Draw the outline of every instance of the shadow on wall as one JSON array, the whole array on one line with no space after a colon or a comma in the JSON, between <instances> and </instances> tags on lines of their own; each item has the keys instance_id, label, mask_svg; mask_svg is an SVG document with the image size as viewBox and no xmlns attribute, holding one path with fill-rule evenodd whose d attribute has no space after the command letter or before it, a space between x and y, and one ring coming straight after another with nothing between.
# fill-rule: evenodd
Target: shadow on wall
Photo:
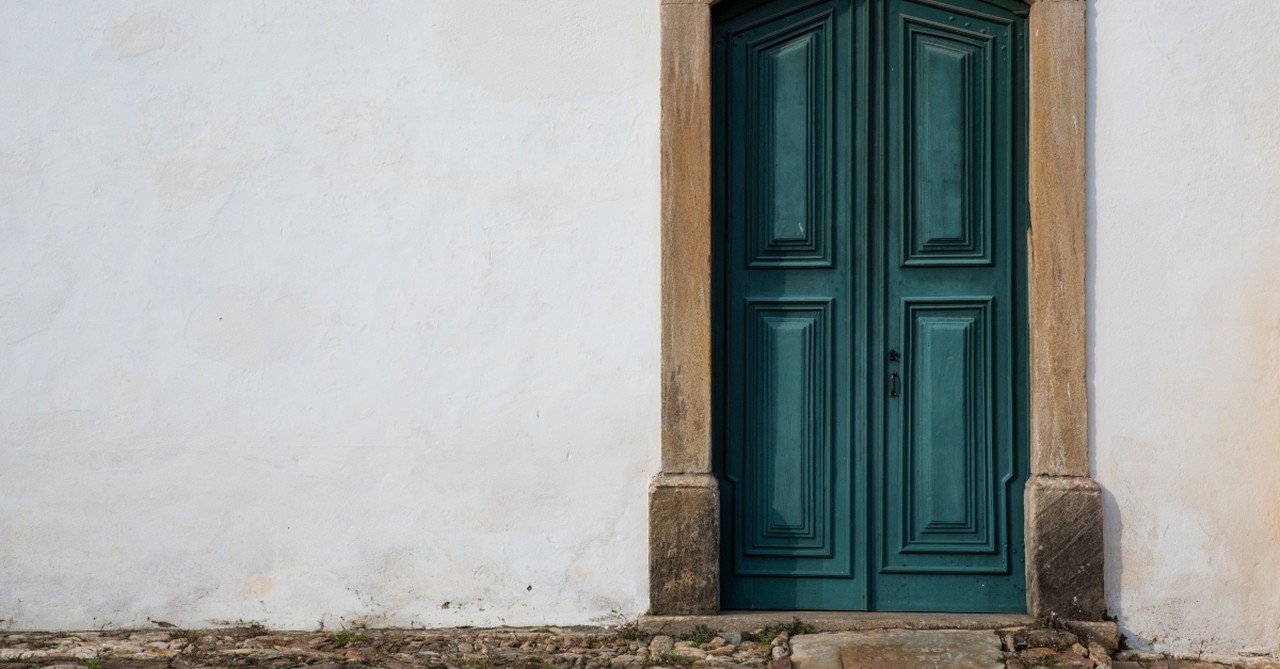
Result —
<instances>
[{"instance_id":1,"label":"shadow on wall","mask_svg":"<svg viewBox=\"0 0 1280 669\"><path fill-rule=\"evenodd\" d=\"M1097 415L1095 376L1096 365L1095 352L1097 336L1096 280L1098 250L1097 239L1097 178L1095 157L1097 102L1097 18L1099 9L1097 0L1087 0L1086 28L1088 35L1086 46L1086 222L1085 238L1086 258L1086 384L1088 393L1087 404L1090 417ZM1117 619L1128 646L1141 649L1150 647L1151 640L1134 636L1133 632L1124 626L1123 613L1123 562L1120 542L1123 526L1119 504L1109 489L1103 486L1101 490L1104 520L1104 557L1105 589L1108 614ZM1096 480L1098 472L1097 453L1098 438L1096 422L1091 420L1088 427L1090 473Z\"/></svg>"},{"instance_id":2,"label":"shadow on wall","mask_svg":"<svg viewBox=\"0 0 1280 669\"><path fill-rule=\"evenodd\" d=\"M1086 224L1085 237L1086 259L1086 378L1088 412L1091 417L1097 416L1096 369L1095 349L1097 340L1096 276L1099 250L1097 242L1098 223L1096 154L1097 84L1098 43L1097 36L1099 6L1097 0L1087 0L1086 15L1087 42L1086 47ZM1116 619L1127 647L1141 650L1151 648L1152 640L1138 636L1125 625L1123 581L1124 568L1121 541L1124 526L1118 501L1106 486L1101 486L1104 521L1104 566L1107 613ZM1088 428L1090 473L1096 480L1098 476L1098 435L1096 421L1091 419Z\"/></svg>"}]
</instances>

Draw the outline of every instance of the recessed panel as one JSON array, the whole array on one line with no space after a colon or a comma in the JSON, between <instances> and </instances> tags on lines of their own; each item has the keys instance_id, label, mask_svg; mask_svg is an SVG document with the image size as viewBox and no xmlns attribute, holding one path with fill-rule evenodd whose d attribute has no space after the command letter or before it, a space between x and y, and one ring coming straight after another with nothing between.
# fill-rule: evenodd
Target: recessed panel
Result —
<instances>
[{"instance_id":1,"label":"recessed panel","mask_svg":"<svg viewBox=\"0 0 1280 669\"><path fill-rule=\"evenodd\" d=\"M750 43L747 76L749 114L746 140L748 201L746 210L748 267L826 267L831 265L831 240L832 72L829 15L823 15Z\"/></svg>"},{"instance_id":2,"label":"recessed panel","mask_svg":"<svg viewBox=\"0 0 1280 669\"><path fill-rule=\"evenodd\" d=\"M939 571L1004 568L1004 558L998 541L1003 485L996 474L993 408L997 401L993 354L993 307L991 298L906 301L903 306L905 339L903 356L902 441L897 469L901 476L900 499L890 500L891 508L901 509L901 543L894 558L889 560L890 570ZM931 558L940 554L950 555L943 563Z\"/></svg>"},{"instance_id":3,"label":"recessed panel","mask_svg":"<svg viewBox=\"0 0 1280 669\"><path fill-rule=\"evenodd\" d=\"M830 555L831 477L831 431L829 427L831 357L830 302L748 302L747 327L746 452L743 492L747 501L741 527L747 556L780 555L813 557Z\"/></svg>"},{"instance_id":4,"label":"recessed panel","mask_svg":"<svg viewBox=\"0 0 1280 669\"><path fill-rule=\"evenodd\" d=\"M988 112L993 86L990 58L991 42L983 35L949 33L941 28L907 22L904 43L903 129L907 160L904 176L904 265L987 265L991 263L989 244L992 221L991 151Z\"/></svg>"}]
</instances>

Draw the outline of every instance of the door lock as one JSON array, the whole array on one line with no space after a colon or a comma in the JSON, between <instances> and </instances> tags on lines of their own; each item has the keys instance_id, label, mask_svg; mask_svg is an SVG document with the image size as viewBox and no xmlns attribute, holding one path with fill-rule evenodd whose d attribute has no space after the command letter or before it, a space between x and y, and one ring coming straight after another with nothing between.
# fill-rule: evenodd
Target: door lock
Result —
<instances>
[{"instance_id":1,"label":"door lock","mask_svg":"<svg viewBox=\"0 0 1280 669\"><path fill-rule=\"evenodd\" d=\"M889 378L889 384L888 397L895 398L899 396L898 387L898 373L895 371L890 373ZM901 357L899 353L894 349L890 349L888 353L889 362L894 363L900 361Z\"/></svg>"}]
</instances>

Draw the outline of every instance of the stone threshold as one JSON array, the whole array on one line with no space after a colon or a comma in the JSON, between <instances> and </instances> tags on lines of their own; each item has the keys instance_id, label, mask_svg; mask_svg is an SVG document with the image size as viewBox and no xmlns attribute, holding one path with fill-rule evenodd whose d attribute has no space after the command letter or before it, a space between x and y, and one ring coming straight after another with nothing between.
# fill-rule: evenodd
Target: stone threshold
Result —
<instances>
[{"instance_id":1,"label":"stone threshold","mask_svg":"<svg viewBox=\"0 0 1280 669\"><path fill-rule=\"evenodd\" d=\"M636 623L640 629L650 633L676 635L687 634L700 625L719 632L733 632L746 633L772 626L787 626L799 618L810 632L838 632L884 630L992 630L1010 627L1032 626L1037 622L1034 617L1024 614L862 612L803 611L726 611L713 615L683 615L679 616L651 615L641 616Z\"/></svg>"}]
</instances>

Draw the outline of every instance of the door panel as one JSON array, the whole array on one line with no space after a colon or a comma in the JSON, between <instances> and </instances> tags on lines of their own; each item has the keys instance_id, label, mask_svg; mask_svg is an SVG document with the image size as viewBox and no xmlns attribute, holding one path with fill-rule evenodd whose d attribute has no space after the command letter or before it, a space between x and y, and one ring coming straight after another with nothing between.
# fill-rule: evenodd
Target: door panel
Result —
<instances>
[{"instance_id":1,"label":"door panel","mask_svg":"<svg viewBox=\"0 0 1280 669\"><path fill-rule=\"evenodd\" d=\"M1021 492L1026 478L1026 329L1024 263L1025 175L1025 38L1022 20L1007 8L978 0L726 0L715 8L713 116L716 386L718 468L722 482L722 567L724 608L1024 611Z\"/></svg>"},{"instance_id":2,"label":"door panel","mask_svg":"<svg viewBox=\"0 0 1280 669\"><path fill-rule=\"evenodd\" d=\"M862 607L865 599L861 562L855 561L851 421L848 403L853 394L850 367L855 346L849 280L848 225L850 192L843 186L850 169L849 118L849 0L774 2L739 16L722 32L721 81L715 97L729 110L720 138L723 238L725 348L722 412L734 418L723 422L724 440L736 447L724 449L722 461L726 605L739 608Z\"/></svg>"},{"instance_id":3,"label":"door panel","mask_svg":"<svg viewBox=\"0 0 1280 669\"><path fill-rule=\"evenodd\" d=\"M746 458L742 463L741 493L746 503L740 509L744 557L785 556L823 558L832 557L832 513L830 476L833 458L829 416L832 406L830 362L833 358L829 301L768 301L749 301L746 339L747 371L745 395L752 420L745 425Z\"/></svg>"},{"instance_id":4,"label":"door panel","mask_svg":"<svg viewBox=\"0 0 1280 669\"><path fill-rule=\"evenodd\" d=\"M885 371L902 379L899 397L885 401L874 483L879 543L873 606L883 609L1023 611L1025 604L1021 526L1023 475L1016 449L1025 447L1025 386L1023 334L1025 323L1015 276L1020 276L1015 198L1022 196L1013 179L1016 152L1013 55L1017 47L1014 16L997 14L981 3L885 0L885 253L885 308L882 319L885 346L902 354L897 362L884 361Z\"/></svg>"},{"instance_id":5,"label":"door panel","mask_svg":"<svg viewBox=\"0 0 1280 669\"><path fill-rule=\"evenodd\" d=\"M992 395L990 300L974 301L945 300L905 304L904 372L906 392L901 394L903 475L900 497L892 507L899 509L903 532L902 553L994 552L991 497L984 491L993 490L991 472L990 411Z\"/></svg>"},{"instance_id":6,"label":"door panel","mask_svg":"<svg viewBox=\"0 0 1280 669\"><path fill-rule=\"evenodd\" d=\"M748 229L749 267L831 267L831 245L832 150L830 134L834 111L828 101L833 92L828 70L831 66L832 14L822 13L746 45L746 64L748 119L745 152L749 197L756 199L744 212Z\"/></svg>"},{"instance_id":7,"label":"door panel","mask_svg":"<svg viewBox=\"0 0 1280 669\"><path fill-rule=\"evenodd\" d=\"M896 119L902 127L907 171L903 196L905 236L904 265L947 264L953 265L992 264L986 242L990 235L990 217L986 215L984 192L989 188L982 149L987 143L987 98L992 88L988 45L982 40L968 39L926 25L907 23L899 60L903 79L901 118Z\"/></svg>"}]
</instances>

